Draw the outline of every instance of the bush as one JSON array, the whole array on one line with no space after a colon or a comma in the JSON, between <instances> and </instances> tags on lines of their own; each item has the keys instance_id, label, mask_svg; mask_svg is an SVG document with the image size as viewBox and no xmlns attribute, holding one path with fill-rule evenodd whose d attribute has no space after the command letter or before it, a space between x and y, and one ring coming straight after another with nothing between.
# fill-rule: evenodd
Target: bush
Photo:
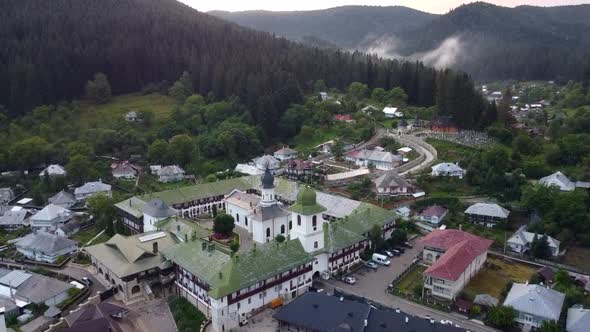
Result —
<instances>
[{"instance_id":1,"label":"bush","mask_svg":"<svg viewBox=\"0 0 590 332\"><path fill-rule=\"evenodd\" d=\"M178 329L178 331L187 332L196 332L200 331L200 327L205 320L204 314L199 311L186 299L181 297L171 298L169 301L169 306L172 313Z\"/></svg>"},{"instance_id":2,"label":"bush","mask_svg":"<svg viewBox=\"0 0 590 332\"><path fill-rule=\"evenodd\" d=\"M214 232L222 235L229 236L232 232L235 226L234 222L234 218L230 215L224 214L220 214L215 217L213 228Z\"/></svg>"},{"instance_id":3,"label":"bush","mask_svg":"<svg viewBox=\"0 0 590 332\"><path fill-rule=\"evenodd\" d=\"M478 305L473 305L470 310L470 314L473 316L477 316L482 313L480 312L482 311L480 306Z\"/></svg>"}]
</instances>

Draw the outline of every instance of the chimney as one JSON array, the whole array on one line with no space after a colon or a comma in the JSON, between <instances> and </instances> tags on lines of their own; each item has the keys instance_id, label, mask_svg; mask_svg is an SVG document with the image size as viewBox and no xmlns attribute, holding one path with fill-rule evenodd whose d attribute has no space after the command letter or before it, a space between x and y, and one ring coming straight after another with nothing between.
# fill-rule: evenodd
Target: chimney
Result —
<instances>
[{"instance_id":1,"label":"chimney","mask_svg":"<svg viewBox=\"0 0 590 332\"><path fill-rule=\"evenodd\" d=\"M204 252L207 248L207 243L206 242L202 242L202 249Z\"/></svg>"},{"instance_id":2,"label":"chimney","mask_svg":"<svg viewBox=\"0 0 590 332\"><path fill-rule=\"evenodd\" d=\"M158 253L158 242L155 242L152 244L153 248L153 252L154 254Z\"/></svg>"},{"instance_id":3,"label":"chimney","mask_svg":"<svg viewBox=\"0 0 590 332\"><path fill-rule=\"evenodd\" d=\"M462 224L459 225L459 230L462 231Z\"/></svg>"},{"instance_id":4,"label":"chimney","mask_svg":"<svg viewBox=\"0 0 590 332\"><path fill-rule=\"evenodd\" d=\"M405 323L408 323L409 321L409 317L406 316L405 319Z\"/></svg>"},{"instance_id":5,"label":"chimney","mask_svg":"<svg viewBox=\"0 0 590 332\"><path fill-rule=\"evenodd\" d=\"M177 228L176 226L177 229L177 232L180 232L180 224L177 224Z\"/></svg>"}]
</instances>

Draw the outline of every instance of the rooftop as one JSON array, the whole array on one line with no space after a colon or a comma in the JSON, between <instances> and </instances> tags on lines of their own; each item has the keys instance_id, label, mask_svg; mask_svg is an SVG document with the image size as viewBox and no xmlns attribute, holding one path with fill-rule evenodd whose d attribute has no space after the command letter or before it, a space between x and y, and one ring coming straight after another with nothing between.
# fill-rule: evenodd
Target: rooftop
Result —
<instances>
[{"instance_id":1,"label":"rooftop","mask_svg":"<svg viewBox=\"0 0 590 332\"><path fill-rule=\"evenodd\" d=\"M420 214L420 216L429 217L434 217L432 216L440 217L445 214L448 210L445 208L441 206L437 205L432 205L423 210Z\"/></svg>"},{"instance_id":2,"label":"rooftop","mask_svg":"<svg viewBox=\"0 0 590 332\"><path fill-rule=\"evenodd\" d=\"M426 275L447 280L457 280L474 259L488 250L493 242L492 240L485 239L463 231L452 229L446 229L442 230L438 229L433 231L420 240L420 244L426 247L434 248L442 251L445 253L429 267L424 273Z\"/></svg>"},{"instance_id":3,"label":"rooftop","mask_svg":"<svg viewBox=\"0 0 590 332\"><path fill-rule=\"evenodd\" d=\"M72 194L62 190L53 196L48 199L48 202L55 205L68 204L76 203L76 199L75 198Z\"/></svg>"},{"instance_id":4,"label":"rooftop","mask_svg":"<svg viewBox=\"0 0 590 332\"><path fill-rule=\"evenodd\" d=\"M385 171L382 175L373 180L374 183L377 188L404 187L410 187L411 185L404 179L399 176L396 170L388 170L390 171Z\"/></svg>"},{"instance_id":5,"label":"rooftop","mask_svg":"<svg viewBox=\"0 0 590 332\"><path fill-rule=\"evenodd\" d=\"M49 204L40 211L31 217L32 220L51 221L56 219L60 217L65 217L73 215L71 211L60 206L53 204Z\"/></svg>"},{"instance_id":6,"label":"rooftop","mask_svg":"<svg viewBox=\"0 0 590 332\"><path fill-rule=\"evenodd\" d=\"M574 191L577 185L573 182L565 175L559 171L548 176L544 177L539 180L539 183L546 186L554 186L558 187L561 191Z\"/></svg>"},{"instance_id":7,"label":"rooftop","mask_svg":"<svg viewBox=\"0 0 590 332\"><path fill-rule=\"evenodd\" d=\"M477 203L470 206L465 210L464 214L470 214L481 215L499 218L505 219L509 217L510 211L502 207L497 204L491 203Z\"/></svg>"},{"instance_id":8,"label":"rooftop","mask_svg":"<svg viewBox=\"0 0 590 332\"><path fill-rule=\"evenodd\" d=\"M77 245L77 242L57 235L44 232L35 232L27 235L20 239L16 244L16 246L22 248L35 251L39 251L43 252L47 254L52 254L60 251L67 248Z\"/></svg>"},{"instance_id":9,"label":"rooftop","mask_svg":"<svg viewBox=\"0 0 590 332\"><path fill-rule=\"evenodd\" d=\"M100 192L110 191L111 189L111 185L104 183L100 181L96 181L94 182L90 182L86 183L82 186L75 189L75 194L78 195L90 194Z\"/></svg>"},{"instance_id":10,"label":"rooftop","mask_svg":"<svg viewBox=\"0 0 590 332\"><path fill-rule=\"evenodd\" d=\"M549 289L540 285L532 284L526 284L514 283L508 294L504 303L505 306L512 306L515 310L537 316L557 321L559 319L565 298L565 294Z\"/></svg>"},{"instance_id":11,"label":"rooftop","mask_svg":"<svg viewBox=\"0 0 590 332\"><path fill-rule=\"evenodd\" d=\"M590 309L585 309L580 305L576 305L568 309L567 317L566 330L569 332L585 332L588 330L588 326L590 326Z\"/></svg>"}]
</instances>

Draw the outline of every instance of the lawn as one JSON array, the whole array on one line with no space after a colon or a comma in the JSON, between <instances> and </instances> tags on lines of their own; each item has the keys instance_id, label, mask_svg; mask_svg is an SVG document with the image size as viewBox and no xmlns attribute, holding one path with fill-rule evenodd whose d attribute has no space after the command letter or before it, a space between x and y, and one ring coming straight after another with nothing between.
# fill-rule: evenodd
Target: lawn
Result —
<instances>
[{"instance_id":1,"label":"lawn","mask_svg":"<svg viewBox=\"0 0 590 332\"><path fill-rule=\"evenodd\" d=\"M176 297L168 300L170 311L171 311L179 331L188 332L197 332L201 330L201 325L205 320L205 316L194 306L184 298L180 297Z\"/></svg>"},{"instance_id":2,"label":"lawn","mask_svg":"<svg viewBox=\"0 0 590 332\"><path fill-rule=\"evenodd\" d=\"M445 177L431 177L433 178L428 178L424 181L420 182L420 187L431 196L469 196L477 194L477 189L467 184L467 181L464 179L460 179Z\"/></svg>"},{"instance_id":3,"label":"lawn","mask_svg":"<svg viewBox=\"0 0 590 332\"><path fill-rule=\"evenodd\" d=\"M81 246L86 246L87 242L89 241L102 231L95 225L94 225L86 229L80 231L72 236L72 239L79 242ZM92 245L102 243L107 241L110 238L104 233L96 239L90 244Z\"/></svg>"},{"instance_id":4,"label":"lawn","mask_svg":"<svg viewBox=\"0 0 590 332\"><path fill-rule=\"evenodd\" d=\"M563 261L565 264L573 266L582 269L586 271L590 271L590 248L586 248L575 246L571 246L567 251L567 252L563 257Z\"/></svg>"},{"instance_id":5,"label":"lawn","mask_svg":"<svg viewBox=\"0 0 590 332\"><path fill-rule=\"evenodd\" d=\"M322 128L318 129L314 128L313 135L304 135L300 134L295 137L292 142L294 147L299 151L309 151L313 150L316 146L320 144L336 138L336 133L334 129L330 127L331 128Z\"/></svg>"},{"instance_id":6,"label":"lawn","mask_svg":"<svg viewBox=\"0 0 590 332\"><path fill-rule=\"evenodd\" d=\"M402 293L409 294L413 294L414 288L418 285L423 285L423 273L427 267L420 265L416 265L410 272L395 285L396 290Z\"/></svg>"},{"instance_id":7,"label":"lawn","mask_svg":"<svg viewBox=\"0 0 590 332\"><path fill-rule=\"evenodd\" d=\"M125 114L130 111L142 112L147 111L154 113L154 122L162 122L166 119L172 111L175 104L173 98L158 94L150 94L146 95L136 94L126 94L124 95L114 96L109 102L101 105L94 105L86 102L82 102L82 112L77 118L80 123L90 127L97 126L102 127L106 123L111 123L116 120L123 119Z\"/></svg>"},{"instance_id":8,"label":"lawn","mask_svg":"<svg viewBox=\"0 0 590 332\"><path fill-rule=\"evenodd\" d=\"M530 266L515 262L488 257L485 267L472 279L464 290L465 295L472 300L477 294L488 294L502 301L502 292L510 282L515 282L524 283L532 277L537 270Z\"/></svg>"},{"instance_id":9,"label":"lawn","mask_svg":"<svg viewBox=\"0 0 590 332\"><path fill-rule=\"evenodd\" d=\"M433 146L437 151L438 158L436 163L441 162L455 162L460 161L467 155L477 150L476 149L462 145L442 140L427 138L426 142Z\"/></svg>"},{"instance_id":10,"label":"lawn","mask_svg":"<svg viewBox=\"0 0 590 332\"><path fill-rule=\"evenodd\" d=\"M23 236L29 232L30 231L22 232L25 230L22 228L17 230L8 232L9 231L1 231L0 234L0 246L6 245L8 241L12 240L21 236Z\"/></svg>"},{"instance_id":11,"label":"lawn","mask_svg":"<svg viewBox=\"0 0 590 332\"><path fill-rule=\"evenodd\" d=\"M156 176L149 174L147 174L142 176L139 182L139 189L143 192L157 192L166 190L175 189L188 186L195 185L195 183L189 180L185 180L173 182L164 183L157 180ZM133 185L136 183L134 182L131 184Z\"/></svg>"}]
</instances>

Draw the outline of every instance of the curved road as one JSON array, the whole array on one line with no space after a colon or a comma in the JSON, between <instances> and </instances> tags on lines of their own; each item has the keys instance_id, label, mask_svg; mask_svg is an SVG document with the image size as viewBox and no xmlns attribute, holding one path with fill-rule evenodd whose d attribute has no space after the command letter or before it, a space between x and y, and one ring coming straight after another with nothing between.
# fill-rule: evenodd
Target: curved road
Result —
<instances>
[{"instance_id":1,"label":"curved road","mask_svg":"<svg viewBox=\"0 0 590 332\"><path fill-rule=\"evenodd\" d=\"M396 134L388 133L386 135L395 139L401 143L405 145L409 145L415 149L420 155L425 155L425 160L419 164L403 172L399 173L400 176L410 175L410 173L414 173L420 171L425 168L430 166L434 162L437 157L435 153L434 155L430 150L437 151L431 145L427 143L422 139L413 135L405 134L401 136Z\"/></svg>"}]
</instances>

